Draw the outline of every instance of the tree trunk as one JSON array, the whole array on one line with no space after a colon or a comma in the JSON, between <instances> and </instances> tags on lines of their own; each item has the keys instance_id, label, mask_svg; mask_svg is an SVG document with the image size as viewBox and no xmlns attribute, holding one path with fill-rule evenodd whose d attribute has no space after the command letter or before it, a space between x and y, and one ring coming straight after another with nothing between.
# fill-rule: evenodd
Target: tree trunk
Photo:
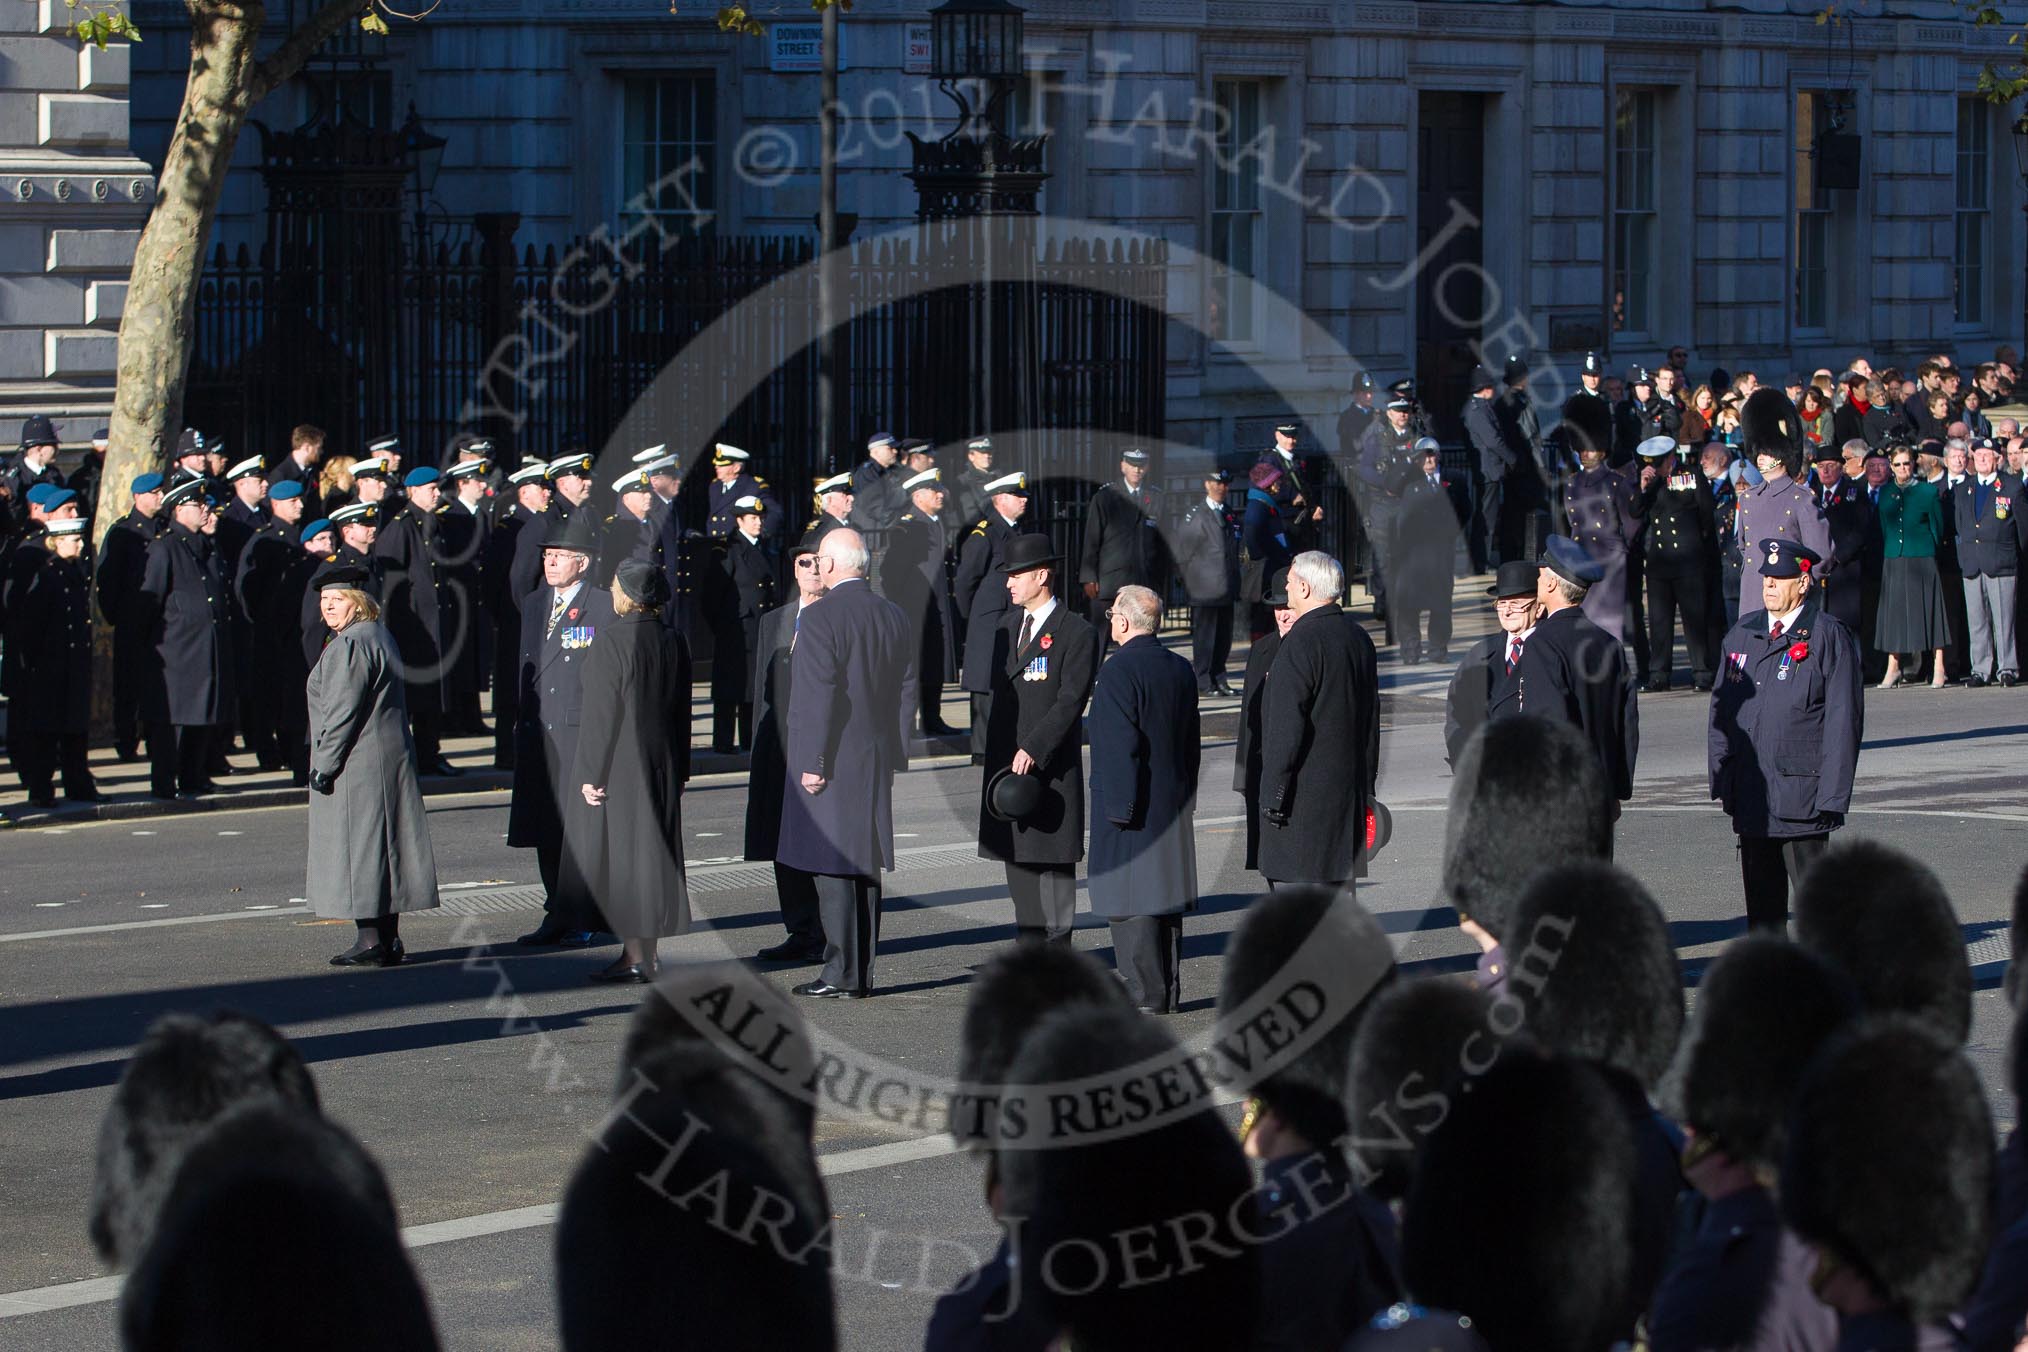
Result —
<instances>
[{"instance_id":1,"label":"tree trunk","mask_svg":"<svg viewBox=\"0 0 2028 1352\"><path fill-rule=\"evenodd\" d=\"M184 387L191 350L193 313L207 243L236 144L253 101L256 47L265 12L260 0L239 4L194 0L191 6L191 66L183 101L159 177L157 201L138 242L119 337L116 392L96 526L99 537L131 508L130 482L136 475L161 468L181 428Z\"/></svg>"}]
</instances>

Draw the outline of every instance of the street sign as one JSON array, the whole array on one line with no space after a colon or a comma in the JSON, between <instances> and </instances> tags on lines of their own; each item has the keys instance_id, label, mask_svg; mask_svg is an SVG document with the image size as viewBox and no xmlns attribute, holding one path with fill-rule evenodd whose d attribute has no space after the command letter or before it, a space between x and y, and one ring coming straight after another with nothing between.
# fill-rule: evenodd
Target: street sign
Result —
<instances>
[{"instance_id":1,"label":"street sign","mask_svg":"<svg viewBox=\"0 0 2028 1352\"><path fill-rule=\"evenodd\" d=\"M818 73L821 69L822 22L778 22L770 25L769 60L770 70L777 73L792 72ZM847 68L847 23L840 23L838 35L838 67L841 71Z\"/></svg>"},{"instance_id":2,"label":"street sign","mask_svg":"<svg viewBox=\"0 0 2028 1352\"><path fill-rule=\"evenodd\" d=\"M905 24L904 41L904 72L914 74L928 74L932 68L932 25L928 22L910 22Z\"/></svg>"}]
</instances>

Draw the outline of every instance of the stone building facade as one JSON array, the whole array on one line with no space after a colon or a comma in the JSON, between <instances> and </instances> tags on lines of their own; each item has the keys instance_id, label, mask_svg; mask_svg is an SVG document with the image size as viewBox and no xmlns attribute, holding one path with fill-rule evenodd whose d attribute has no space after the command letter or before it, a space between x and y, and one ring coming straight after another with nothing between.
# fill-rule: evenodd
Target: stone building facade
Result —
<instances>
[{"instance_id":1,"label":"stone building facade","mask_svg":"<svg viewBox=\"0 0 2028 1352\"><path fill-rule=\"evenodd\" d=\"M1588 347L1621 369L1686 346L1693 380L1717 365L1774 374L1948 349L1971 362L2023 337L2024 194L2006 110L1975 97L1980 66L2009 57L2004 30L1973 28L1947 0L1844 6L1846 24L1817 24L1821 0L1510 4L1491 0L1033 0L1025 34L1033 79L1012 104L1020 126L1052 136L1042 210L1072 232L1143 231L1172 242L1168 400L1172 441L1222 448L1259 443L1267 423L1294 410L1331 446L1355 362L1381 382L1414 373L1446 413L1479 354L1528 353L1542 400L1554 400ZM705 5L675 15L629 0L457 0L383 42L355 41L257 114L279 128L338 105L391 125L410 106L448 142L428 219L454 239L474 212L518 212L521 242L558 243L603 228L622 233L645 211L672 230L704 211L721 232L809 234L817 204L814 23L779 23L760 39L719 34ZM858 217L856 239L908 227L914 211L907 134L942 135L953 108L926 77L927 6L860 0L845 19L841 209ZM136 51L134 142L158 159L183 77L176 43ZM264 206L250 133L218 224L221 241L259 243Z\"/></svg>"},{"instance_id":2,"label":"stone building facade","mask_svg":"<svg viewBox=\"0 0 2028 1352\"><path fill-rule=\"evenodd\" d=\"M127 48L81 46L67 31L72 14L57 0L18 0L0 7L0 448L15 446L23 418L39 412L56 418L65 444L83 443L110 417L117 334L133 252L154 194L154 171L129 149L129 54Z\"/></svg>"}]
</instances>

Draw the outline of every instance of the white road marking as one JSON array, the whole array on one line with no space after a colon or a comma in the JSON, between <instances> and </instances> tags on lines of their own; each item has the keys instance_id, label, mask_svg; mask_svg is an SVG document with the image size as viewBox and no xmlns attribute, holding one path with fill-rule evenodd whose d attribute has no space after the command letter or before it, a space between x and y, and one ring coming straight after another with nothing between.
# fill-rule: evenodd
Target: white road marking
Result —
<instances>
[{"instance_id":1,"label":"white road marking","mask_svg":"<svg viewBox=\"0 0 2028 1352\"><path fill-rule=\"evenodd\" d=\"M407 1227L402 1235L411 1249L554 1224L561 1204L552 1203L511 1209ZM819 1155L820 1172L827 1178L954 1154L959 1147L946 1135L933 1135ZM104 1303L118 1299L124 1278L114 1275L0 1294L0 1319Z\"/></svg>"}]
</instances>

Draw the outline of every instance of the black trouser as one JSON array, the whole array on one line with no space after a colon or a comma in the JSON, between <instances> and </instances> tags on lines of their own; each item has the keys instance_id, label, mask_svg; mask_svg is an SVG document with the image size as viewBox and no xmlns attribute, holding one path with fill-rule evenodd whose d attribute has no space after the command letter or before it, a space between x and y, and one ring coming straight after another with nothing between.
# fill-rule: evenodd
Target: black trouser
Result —
<instances>
[{"instance_id":1,"label":"black trouser","mask_svg":"<svg viewBox=\"0 0 2028 1352\"><path fill-rule=\"evenodd\" d=\"M1498 563L1509 558L1501 533L1505 479L1481 479L1478 495L1478 518L1469 543L1474 572L1485 572Z\"/></svg>"},{"instance_id":2,"label":"black trouser","mask_svg":"<svg viewBox=\"0 0 2028 1352\"><path fill-rule=\"evenodd\" d=\"M878 936L882 890L879 876L814 874L813 878L823 930L825 957L820 979L830 985L848 990L862 991L871 990Z\"/></svg>"},{"instance_id":3,"label":"black trouser","mask_svg":"<svg viewBox=\"0 0 2028 1352\"><path fill-rule=\"evenodd\" d=\"M149 652L144 639L116 629L114 636L114 670L112 713L115 746L124 755L138 745L141 729L139 709L143 654Z\"/></svg>"},{"instance_id":4,"label":"black trouser","mask_svg":"<svg viewBox=\"0 0 2028 1352\"><path fill-rule=\"evenodd\" d=\"M437 708L412 705L410 709L411 732L415 751L415 763L420 773L430 774L441 758L443 716Z\"/></svg>"},{"instance_id":5,"label":"black trouser","mask_svg":"<svg viewBox=\"0 0 2028 1352\"><path fill-rule=\"evenodd\" d=\"M87 798L95 792L95 786L88 764L89 736L85 733L69 733L26 725L9 737L9 749L17 773L32 799L52 795L56 776L61 771L65 796L75 799ZM18 703L10 711L10 719L30 723L29 710Z\"/></svg>"},{"instance_id":6,"label":"black trouser","mask_svg":"<svg viewBox=\"0 0 2028 1352\"><path fill-rule=\"evenodd\" d=\"M1392 574L1396 526L1400 505L1398 500L1376 495L1367 502L1367 533L1371 554L1371 573L1368 583L1377 617L1388 619L1387 585ZM1387 631L1390 641L1394 634L1390 624Z\"/></svg>"},{"instance_id":7,"label":"black trouser","mask_svg":"<svg viewBox=\"0 0 2028 1352\"><path fill-rule=\"evenodd\" d=\"M1075 919L1076 893L1074 865L1029 865L1009 862L1005 866L1009 891L1014 904L1017 939L1024 941L1047 941L1069 944Z\"/></svg>"},{"instance_id":8,"label":"black trouser","mask_svg":"<svg viewBox=\"0 0 2028 1352\"><path fill-rule=\"evenodd\" d=\"M1508 492L1504 480L1500 483L1502 491L1497 514L1497 523L1494 530L1494 547L1500 560L1513 560L1531 557L1528 552L1528 520L1535 509L1528 500L1528 495Z\"/></svg>"},{"instance_id":9,"label":"black trouser","mask_svg":"<svg viewBox=\"0 0 2028 1352\"><path fill-rule=\"evenodd\" d=\"M1650 652L1649 670L1653 680L1666 686L1673 669L1674 634L1678 610L1694 677L1699 684L1709 684L1715 676L1711 621L1711 596L1707 574L1701 563L1688 572L1673 572L1651 566L1646 575L1648 641Z\"/></svg>"},{"instance_id":10,"label":"black trouser","mask_svg":"<svg viewBox=\"0 0 2028 1352\"><path fill-rule=\"evenodd\" d=\"M1828 834L1782 839L1740 837L1738 842L1748 926L1786 932L1791 887L1798 885L1810 866L1828 849Z\"/></svg>"},{"instance_id":11,"label":"black trouser","mask_svg":"<svg viewBox=\"0 0 2028 1352\"><path fill-rule=\"evenodd\" d=\"M203 791L209 780L214 729L211 725L179 725L151 721L147 728L151 790L157 797L170 797L179 791L194 793Z\"/></svg>"},{"instance_id":12,"label":"black trouser","mask_svg":"<svg viewBox=\"0 0 2028 1352\"><path fill-rule=\"evenodd\" d=\"M924 623L918 642L915 677L918 705L917 713L918 725L926 737L933 728L943 725L941 708L946 677L944 658L945 638L941 620L932 612Z\"/></svg>"},{"instance_id":13,"label":"black trouser","mask_svg":"<svg viewBox=\"0 0 2028 1352\"><path fill-rule=\"evenodd\" d=\"M1234 605L1230 601L1192 605L1192 663L1199 692L1207 692L1224 683L1233 640Z\"/></svg>"},{"instance_id":14,"label":"black trouser","mask_svg":"<svg viewBox=\"0 0 2028 1352\"><path fill-rule=\"evenodd\" d=\"M492 687L496 768L512 769L515 761L515 725L518 720L519 676L519 655L503 646L496 646ZM510 636L505 628L496 631L504 642L509 637L518 645L518 626Z\"/></svg>"},{"instance_id":15,"label":"black trouser","mask_svg":"<svg viewBox=\"0 0 2028 1352\"><path fill-rule=\"evenodd\" d=\"M990 694L974 691L969 693L971 718L969 751L973 757L981 757L985 753Z\"/></svg>"},{"instance_id":16,"label":"black trouser","mask_svg":"<svg viewBox=\"0 0 2028 1352\"><path fill-rule=\"evenodd\" d=\"M753 705L749 702L736 703L730 700L714 700L712 745L715 752L726 753L747 749L751 744L752 735Z\"/></svg>"},{"instance_id":17,"label":"black trouser","mask_svg":"<svg viewBox=\"0 0 2028 1352\"><path fill-rule=\"evenodd\" d=\"M1182 914L1116 919L1109 921L1117 970L1122 976L1130 999L1140 1009L1174 1013L1180 1003L1179 969Z\"/></svg>"},{"instance_id":18,"label":"black trouser","mask_svg":"<svg viewBox=\"0 0 2028 1352\"><path fill-rule=\"evenodd\" d=\"M1452 634L1452 598L1448 593L1450 580L1447 575L1439 579L1432 579L1427 583L1418 578L1408 590L1397 586L1395 611L1392 627L1404 653L1416 652L1421 649L1422 615L1427 614L1427 647L1438 652L1447 648Z\"/></svg>"},{"instance_id":19,"label":"black trouser","mask_svg":"<svg viewBox=\"0 0 2028 1352\"><path fill-rule=\"evenodd\" d=\"M776 860L772 866L784 923L789 941L813 950L822 950L825 946L824 934L815 875Z\"/></svg>"}]
</instances>

